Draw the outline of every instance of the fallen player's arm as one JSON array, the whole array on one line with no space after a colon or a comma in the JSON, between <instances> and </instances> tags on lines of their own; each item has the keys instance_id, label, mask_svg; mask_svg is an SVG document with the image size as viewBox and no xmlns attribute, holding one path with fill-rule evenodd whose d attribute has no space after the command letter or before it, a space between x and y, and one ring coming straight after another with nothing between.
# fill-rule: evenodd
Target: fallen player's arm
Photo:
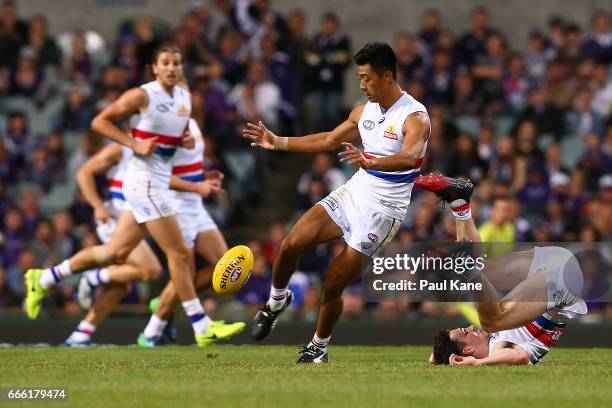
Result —
<instances>
[{"instance_id":1,"label":"fallen player's arm","mask_svg":"<svg viewBox=\"0 0 612 408\"><path fill-rule=\"evenodd\" d=\"M247 123L247 128L243 129L243 136L251 140L251 146L265 148L263 149L314 153L316 152L333 151L341 148L344 142L354 142L360 140L358 126L358 122L365 105L359 105L352 110L347 119L331 131L297 137L279 137L265 127L262 121L257 124Z\"/></svg>"},{"instance_id":2,"label":"fallen player's arm","mask_svg":"<svg viewBox=\"0 0 612 408\"><path fill-rule=\"evenodd\" d=\"M492 355L484 358L478 359L471 356L460 356L453 354L450 356L449 361L450 365L469 365L473 366L490 365L525 365L529 363L529 355L525 350L518 346L515 346L511 348L504 348L494 352Z\"/></svg>"},{"instance_id":3,"label":"fallen player's arm","mask_svg":"<svg viewBox=\"0 0 612 408\"><path fill-rule=\"evenodd\" d=\"M407 117L401 130L405 135L401 150L399 152L389 156L377 158L369 157L349 143L342 143L347 149L339 154L341 162L346 162L357 165L365 169L381 171L404 171L414 169L417 165L430 132L430 123L428 115L423 112L415 112Z\"/></svg>"}]
</instances>

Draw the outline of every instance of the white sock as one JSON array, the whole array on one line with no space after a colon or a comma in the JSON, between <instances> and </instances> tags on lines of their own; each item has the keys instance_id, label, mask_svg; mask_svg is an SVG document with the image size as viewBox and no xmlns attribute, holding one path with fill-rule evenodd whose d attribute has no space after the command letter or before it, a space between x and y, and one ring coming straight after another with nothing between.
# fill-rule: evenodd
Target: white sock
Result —
<instances>
[{"instance_id":1,"label":"white sock","mask_svg":"<svg viewBox=\"0 0 612 408\"><path fill-rule=\"evenodd\" d=\"M46 289L58 283L62 280L71 275L72 273L68 259L58 265L45 269L41 275L39 282L42 287Z\"/></svg>"},{"instance_id":2,"label":"white sock","mask_svg":"<svg viewBox=\"0 0 612 408\"><path fill-rule=\"evenodd\" d=\"M459 220L466 220L472 217L471 210L469 203L462 199L458 199L451 202L451 209L453 216Z\"/></svg>"},{"instance_id":3,"label":"white sock","mask_svg":"<svg viewBox=\"0 0 612 408\"><path fill-rule=\"evenodd\" d=\"M165 328L168 322L167 320L163 320L158 317L154 314L152 314L150 319L147 325L144 330L144 336L149 339L155 337L160 336Z\"/></svg>"},{"instance_id":4,"label":"white sock","mask_svg":"<svg viewBox=\"0 0 612 408\"><path fill-rule=\"evenodd\" d=\"M106 268L97 268L99 269L92 270L85 272L85 277L90 284L94 286L97 286L101 284L108 284L110 281L109 270Z\"/></svg>"},{"instance_id":5,"label":"white sock","mask_svg":"<svg viewBox=\"0 0 612 408\"><path fill-rule=\"evenodd\" d=\"M79 324L73 332L71 336L74 340L82 342L90 340L92 336L96 329L96 326L84 320L79 323Z\"/></svg>"},{"instance_id":6,"label":"white sock","mask_svg":"<svg viewBox=\"0 0 612 408\"><path fill-rule=\"evenodd\" d=\"M266 302L272 311L277 311L281 309L285 303L287 299L288 290L287 287L279 289L272 286L269 298L270 299Z\"/></svg>"},{"instance_id":7,"label":"white sock","mask_svg":"<svg viewBox=\"0 0 612 408\"><path fill-rule=\"evenodd\" d=\"M202 334L206 333L209 324L212 320L206 314L202 305L198 298L193 299L182 303L184 310L191 320L194 333L198 334Z\"/></svg>"},{"instance_id":8,"label":"white sock","mask_svg":"<svg viewBox=\"0 0 612 408\"><path fill-rule=\"evenodd\" d=\"M331 336L329 336L325 338L321 338L315 333L312 340L310 341L309 345L312 345L320 349L321 349L325 350L331 338Z\"/></svg>"}]
</instances>

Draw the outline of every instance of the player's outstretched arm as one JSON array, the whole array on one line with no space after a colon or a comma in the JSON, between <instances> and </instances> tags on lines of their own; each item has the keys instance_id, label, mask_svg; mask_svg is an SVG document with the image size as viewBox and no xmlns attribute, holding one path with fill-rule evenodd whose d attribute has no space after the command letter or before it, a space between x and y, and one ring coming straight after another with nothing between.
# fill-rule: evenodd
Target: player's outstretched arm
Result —
<instances>
[{"instance_id":1,"label":"player's outstretched arm","mask_svg":"<svg viewBox=\"0 0 612 408\"><path fill-rule=\"evenodd\" d=\"M428 115L424 112L415 112L407 117L403 126L402 131L405 135L401 151L395 154L389 156L378 158L369 158L354 146L349 143L342 143L347 149L339 154L341 161L357 165L365 169L369 169L381 171L403 171L415 168L418 161L421 155L425 144L429 136L430 124Z\"/></svg>"},{"instance_id":2,"label":"player's outstretched arm","mask_svg":"<svg viewBox=\"0 0 612 408\"><path fill-rule=\"evenodd\" d=\"M140 88L134 88L127 91L123 94L114 102L97 115L93 120L91 125L92 129L107 138L120 144L131 148L136 154L143 155L149 155L155 152L157 147L155 142L157 138L152 138L142 141L137 141L127 135L116 126L115 122L128 118L132 115L147 107L149 102L146 92Z\"/></svg>"},{"instance_id":3,"label":"player's outstretched arm","mask_svg":"<svg viewBox=\"0 0 612 408\"><path fill-rule=\"evenodd\" d=\"M473 366L490 365L525 365L529 363L529 356L527 352L518 346L514 346L511 348L504 348L495 352L490 356L479 359L472 356L460 356L453 354L449 357L449 364L452 365L465 366L469 365Z\"/></svg>"},{"instance_id":4,"label":"player's outstretched arm","mask_svg":"<svg viewBox=\"0 0 612 408\"><path fill-rule=\"evenodd\" d=\"M281 137L276 135L268 129L265 126L261 121L257 124L247 123L247 127L243 129L243 136L251 140L251 146L258 147L270 150L277 150L301 152L307 152L311 153L336 150L340 148L344 142L353 142L359 140L358 122L365 105L361 105L354 108L347 119L331 131L297 137Z\"/></svg>"},{"instance_id":5,"label":"player's outstretched arm","mask_svg":"<svg viewBox=\"0 0 612 408\"><path fill-rule=\"evenodd\" d=\"M103 222L113 217L110 211L105 207L102 199L98 193L95 181L95 176L106 172L120 161L122 157L122 151L120 146L115 143L111 143L103 148L80 167L76 173L76 180L85 199L94 210L94 216L96 221Z\"/></svg>"}]
</instances>

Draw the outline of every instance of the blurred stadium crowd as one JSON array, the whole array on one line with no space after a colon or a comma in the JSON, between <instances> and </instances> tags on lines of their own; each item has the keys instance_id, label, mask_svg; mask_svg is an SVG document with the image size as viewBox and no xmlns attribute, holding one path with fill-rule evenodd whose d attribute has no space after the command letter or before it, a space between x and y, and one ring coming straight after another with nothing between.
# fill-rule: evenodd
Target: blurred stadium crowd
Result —
<instances>
[{"instance_id":1,"label":"blurred stadium crowd","mask_svg":"<svg viewBox=\"0 0 612 408\"><path fill-rule=\"evenodd\" d=\"M29 267L52 264L95 242L92 212L76 189L73 174L104 142L88 130L93 116L127 89L147 80L147 67L154 48L164 40L174 41L184 53L185 70L194 98L193 115L206 134L206 164L227 173L229 199L222 197L207 204L221 227L227 226L238 202L256 206L258 189L274 189L274 179L261 177L261 170L271 165L269 156L252 151L240 135L244 122L261 120L279 134L292 135L331 129L345 117L344 86L343 78L352 65L352 52L359 48L343 31L340 16L331 12L317 17L297 8L286 16L274 10L269 0L216 0L209 5L195 4L176 27L150 16L124 20L118 26L115 44L93 31L76 31L50 36L48 20L41 14L26 21L20 17L16 1L4 0L0 10L0 262L0 309L19 305L23 295L22 272ZM432 125L425 170L471 178L478 186L472 209L484 240L496 242L537 241L609 242L612 234L612 90L611 72L612 50L611 15L606 12L595 12L590 27L581 27L564 18L552 16L546 27L532 27L527 49L511 50L503 34L489 23L489 11L479 7L471 12L471 28L464 33L447 26L436 9L425 11L419 29L402 29L386 41L392 43L399 61L398 80L402 87L428 107ZM270 227L268 240L249 242L256 259L253 277L234 302L223 307L249 315L268 298L271 262L290 222L280 220ZM438 205L432 195L414 191L410 213L396 241L454 240L454 220ZM318 288L327 265L342 246L341 242L315 247L304 256L291 283L297 295L295 315L315 320L318 306ZM295 195L296 217L348 178L354 169L341 167L333 155L319 154L300 178ZM370 305L362 301L358 284L345 293L345 315L390 319L403 316L453 315L455 307L411 300ZM67 282L51 299L59 312L73 315L82 313L74 299L74 282ZM126 301L141 304L150 296L146 285L140 285ZM306 19L320 19L320 29L314 33L305 32ZM215 316L216 300L206 299L208 311Z\"/></svg>"}]
</instances>

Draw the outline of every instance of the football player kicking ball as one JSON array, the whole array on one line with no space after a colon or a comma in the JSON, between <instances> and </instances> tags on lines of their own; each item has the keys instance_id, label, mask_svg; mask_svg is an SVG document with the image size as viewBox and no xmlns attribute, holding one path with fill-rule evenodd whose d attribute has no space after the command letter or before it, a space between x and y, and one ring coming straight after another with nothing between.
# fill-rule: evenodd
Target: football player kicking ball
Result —
<instances>
[{"instance_id":1,"label":"football player kicking ball","mask_svg":"<svg viewBox=\"0 0 612 408\"><path fill-rule=\"evenodd\" d=\"M577 259L569 250L561 247L536 247L530 250L514 252L485 261L483 270L466 272L462 280L482 284L483 290L472 291L483 330L472 327L441 330L435 338L434 351L428 360L433 364L470 365L502 365L537 364L557 341L565 329L567 320L587 313L586 303L581 299L583 283L583 275ZM433 192L449 204L456 219L457 237L456 254L477 255L474 242L482 242L472 219L469 202L474 186L468 181L453 179L438 174L418 177L414 184ZM495 287L512 289L502 300L498 299Z\"/></svg>"},{"instance_id":2,"label":"football player kicking ball","mask_svg":"<svg viewBox=\"0 0 612 408\"><path fill-rule=\"evenodd\" d=\"M403 90L396 81L397 59L391 47L383 43L367 43L354 57L361 91L367 96L368 102L354 108L347 119L331 131L299 137L280 137L268 130L262 122L247 125L242 134L251 140L252 146L272 150L307 152L336 151L344 146L346 150L340 153L341 160L359 166L358 172L344 185L335 190L305 213L283 240L273 266L272 286L269 300L255 317L252 332L253 339L262 340L271 332L281 314L290 305L293 295L287 288L300 256L310 247L343 237L347 245L334 260L328 270L323 286L317 329L311 341L302 348L298 363L322 363L328 361L327 347L333 329L341 314L343 307L342 293L348 284L359 277L363 256L369 257L383 250L395 235L407 212L414 180L419 173L425 153L430 130L430 123L426 108ZM353 146L354 142L362 142L365 151L360 151Z\"/></svg>"},{"instance_id":3,"label":"football player kicking ball","mask_svg":"<svg viewBox=\"0 0 612 408\"><path fill-rule=\"evenodd\" d=\"M191 149L179 148L173 158L172 176L169 187L173 190L173 203L184 240L192 252L196 252L214 266L228 249L225 239L203 205L202 198L209 195L207 183L214 183L212 194L221 191L222 173L218 171L207 171L205 180L204 161L204 140L195 119L189 119L189 132L195 139L195 147ZM171 280L166 286L152 309L153 314L144 330L138 337L137 344L143 347L153 347L176 342L175 330L169 325L173 312L181 304L174 285ZM246 325L242 322L226 324L222 321L210 321L209 326L210 335L205 340L204 345L228 338L242 331ZM206 268L197 272L194 284L197 291L201 291L211 286L213 268Z\"/></svg>"}]
</instances>

